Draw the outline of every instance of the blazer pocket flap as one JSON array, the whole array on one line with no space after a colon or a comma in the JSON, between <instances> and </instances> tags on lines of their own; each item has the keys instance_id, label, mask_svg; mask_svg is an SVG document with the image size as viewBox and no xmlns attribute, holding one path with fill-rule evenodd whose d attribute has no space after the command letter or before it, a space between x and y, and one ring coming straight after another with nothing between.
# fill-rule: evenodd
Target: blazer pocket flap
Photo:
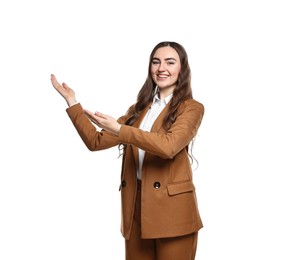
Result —
<instances>
[{"instance_id":1,"label":"blazer pocket flap","mask_svg":"<svg viewBox=\"0 0 297 260\"><path fill-rule=\"evenodd\" d=\"M195 190L195 187L193 183L189 181L185 182L172 184L168 184L167 188L168 190L169 195L175 195L187 192L190 192Z\"/></svg>"}]
</instances>

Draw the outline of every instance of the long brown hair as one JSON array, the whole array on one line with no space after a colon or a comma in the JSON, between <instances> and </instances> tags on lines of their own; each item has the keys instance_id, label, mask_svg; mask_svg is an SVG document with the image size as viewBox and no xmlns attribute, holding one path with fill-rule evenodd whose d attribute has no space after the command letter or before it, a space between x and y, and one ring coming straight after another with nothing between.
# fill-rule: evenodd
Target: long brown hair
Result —
<instances>
[{"instance_id":1,"label":"long brown hair","mask_svg":"<svg viewBox=\"0 0 297 260\"><path fill-rule=\"evenodd\" d=\"M190 67L188 61L188 57L186 52L183 46L178 43L169 41L165 41L157 44L152 51L149 58L149 62L147 78L139 92L137 97L137 101L128 111L128 120L126 121L126 125L132 125L139 117L141 113L153 99L157 87L155 83L152 78L150 70L153 58L155 53L159 48L169 46L175 49L179 56L181 64L181 68L178 77L175 89L174 88L173 96L169 105L169 112L165 117L163 123L163 127L167 130L170 128L176 119L177 114L177 110L181 102L187 99L192 98L191 79L191 72Z\"/></svg>"}]
</instances>

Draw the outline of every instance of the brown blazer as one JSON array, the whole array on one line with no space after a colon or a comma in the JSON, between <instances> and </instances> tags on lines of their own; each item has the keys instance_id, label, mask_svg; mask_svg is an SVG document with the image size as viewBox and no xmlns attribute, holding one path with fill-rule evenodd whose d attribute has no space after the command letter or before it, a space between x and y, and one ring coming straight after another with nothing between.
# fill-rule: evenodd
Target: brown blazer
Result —
<instances>
[{"instance_id":1,"label":"brown blazer","mask_svg":"<svg viewBox=\"0 0 297 260\"><path fill-rule=\"evenodd\" d=\"M126 150L123 162L123 170L121 176L122 221L121 232L127 240L130 236L136 196L138 157L138 148L146 151L143 163L142 174L141 228L141 238L156 238L180 236L198 231L203 225L199 214L194 184L192 178L192 171L187 151L188 145L198 131L204 112L204 106L192 98L182 103L179 107L176 120L170 129L166 132L162 127L162 123L168 109L168 103L154 123L150 133L137 128L150 106L148 106L133 126L127 126L123 123L128 119L124 116L117 120L122 124L120 132L118 136L103 130L99 132L85 115L80 104L76 104L66 110L76 129L89 150L96 151L106 149L121 144L127 144Z\"/></svg>"}]
</instances>

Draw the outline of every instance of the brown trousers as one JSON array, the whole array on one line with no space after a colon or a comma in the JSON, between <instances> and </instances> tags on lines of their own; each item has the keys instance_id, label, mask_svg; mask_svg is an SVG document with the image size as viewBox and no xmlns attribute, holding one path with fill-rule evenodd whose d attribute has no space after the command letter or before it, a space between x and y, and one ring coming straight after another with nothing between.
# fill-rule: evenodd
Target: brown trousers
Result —
<instances>
[{"instance_id":1,"label":"brown trousers","mask_svg":"<svg viewBox=\"0 0 297 260\"><path fill-rule=\"evenodd\" d=\"M195 258L198 238L198 232L197 232L183 236L170 238L146 239L141 239L140 207L141 199L141 184L142 183L138 182L138 191L136 201L135 211L133 220L131 236L129 240L125 240L126 260L194 260Z\"/></svg>"}]
</instances>

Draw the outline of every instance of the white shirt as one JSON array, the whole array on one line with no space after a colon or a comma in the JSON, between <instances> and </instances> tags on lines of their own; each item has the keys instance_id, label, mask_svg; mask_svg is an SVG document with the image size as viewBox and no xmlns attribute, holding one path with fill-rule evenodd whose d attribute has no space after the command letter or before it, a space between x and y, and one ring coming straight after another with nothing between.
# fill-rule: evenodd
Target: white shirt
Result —
<instances>
[{"instance_id":1,"label":"white shirt","mask_svg":"<svg viewBox=\"0 0 297 260\"><path fill-rule=\"evenodd\" d=\"M158 93L156 93L152 104L150 108L145 116L142 121L139 128L145 131L150 131L153 124L162 111L166 105L171 99L173 95L174 94L167 96L164 100L160 100L159 96L158 98ZM142 170L143 161L145 153L145 151L141 149L138 149L138 153L139 165L137 173L137 178L141 180Z\"/></svg>"}]
</instances>

